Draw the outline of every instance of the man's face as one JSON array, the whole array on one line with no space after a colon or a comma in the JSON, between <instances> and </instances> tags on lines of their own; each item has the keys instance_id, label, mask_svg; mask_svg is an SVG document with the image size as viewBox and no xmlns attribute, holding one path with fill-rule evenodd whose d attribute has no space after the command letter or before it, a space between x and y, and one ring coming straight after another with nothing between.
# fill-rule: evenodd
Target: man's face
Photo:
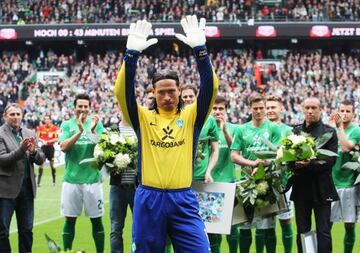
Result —
<instances>
[{"instance_id":1,"label":"man's face","mask_svg":"<svg viewBox=\"0 0 360 253\"><path fill-rule=\"evenodd\" d=\"M220 116L225 117L226 113L226 108L225 103L215 103L213 106L212 110L212 114L215 118Z\"/></svg>"},{"instance_id":2,"label":"man's face","mask_svg":"<svg viewBox=\"0 0 360 253\"><path fill-rule=\"evenodd\" d=\"M22 118L23 117L21 109L14 107L10 107L6 112L4 116L5 121L13 128L17 129L20 127Z\"/></svg>"},{"instance_id":3,"label":"man's face","mask_svg":"<svg viewBox=\"0 0 360 253\"><path fill-rule=\"evenodd\" d=\"M258 101L260 102L255 102L251 104L250 110L252 114L252 118L258 121L264 119L265 117L266 112L265 107L265 102L263 101Z\"/></svg>"},{"instance_id":4,"label":"man's face","mask_svg":"<svg viewBox=\"0 0 360 253\"><path fill-rule=\"evenodd\" d=\"M45 126L46 124L47 126L51 124L51 120L49 116L46 116L44 119Z\"/></svg>"},{"instance_id":5,"label":"man's face","mask_svg":"<svg viewBox=\"0 0 360 253\"><path fill-rule=\"evenodd\" d=\"M77 117L81 114L82 114L82 119L86 119L86 118L88 114L90 109L90 105L89 100L83 99L78 99L76 103L75 109L75 113Z\"/></svg>"},{"instance_id":6,"label":"man's face","mask_svg":"<svg viewBox=\"0 0 360 253\"><path fill-rule=\"evenodd\" d=\"M343 123L348 123L352 122L352 121L354 117L354 109L352 105L347 105L341 104L339 108L339 113L343 121Z\"/></svg>"},{"instance_id":7,"label":"man's face","mask_svg":"<svg viewBox=\"0 0 360 253\"><path fill-rule=\"evenodd\" d=\"M146 104L147 108L151 108L153 105L155 97L154 96L153 92L149 92L146 97Z\"/></svg>"},{"instance_id":8,"label":"man's face","mask_svg":"<svg viewBox=\"0 0 360 253\"><path fill-rule=\"evenodd\" d=\"M278 121L281 117L281 106L279 102L277 101L267 101L266 104L266 110L267 118L271 121Z\"/></svg>"},{"instance_id":9,"label":"man's face","mask_svg":"<svg viewBox=\"0 0 360 253\"><path fill-rule=\"evenodd\" d=\"M193 89L185 89L187 90L182 90L181 94L181 98L184 103L185 106L189 105L195 102L196 98L196 97L195 93Z\"/></svg>"},{"instance_id":10,"label":"man's face","mask_svg":"<svg viewBox=\"0 0 360 253\"><path fill-rule=\"evenodd\" d=\"M174 110L179 105L180 88L176 85L176 81L171 79L164 79L155 83L154 87L155 87L153 92L155 97L156 102L158 107L161 109L169 112Z\"/></svg>"},{"instance_id":11,"label":"man's face","mask_svg":"<svg viewBox=\"0 0 360 253\"><path fill-rule=\"evenodd\" d=\"M321 118L321 113L320 102L318 99L314 98L307 98L303 103L303 111L306 123L310 124L312 123L319 122Z\"/></svg>"}]
</instances>

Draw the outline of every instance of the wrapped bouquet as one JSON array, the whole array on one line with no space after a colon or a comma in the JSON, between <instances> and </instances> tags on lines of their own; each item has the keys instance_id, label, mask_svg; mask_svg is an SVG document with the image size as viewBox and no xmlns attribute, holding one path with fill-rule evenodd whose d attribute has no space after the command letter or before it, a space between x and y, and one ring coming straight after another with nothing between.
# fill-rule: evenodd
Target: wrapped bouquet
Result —
<instances>
[{"instance_id":1,"label":"wrapped bouquet","mask_svg":"<svg viewBox=\"0 0 360 253\"><path fill-rule=\"evenodd\" d=\"M267 168L261 163L257 168L256 174L252 175L253 171L251 167L244 167L242 170L244 177L237 186L236 191L236 196L238 200L242 203L247 219L251 222L255 214L259 212L266 207L273 205L277 205L282 196L280 192L281 192L281 181L280 172L274 164L270 164ZM275 212L282 211L279 209L275 209ZM270 213L265 215L271 215Z\"/></svg>"},{"instance_id":2,"label":"wrapped bouquet","mask_svg":"<svg viewBox=\"0 0 360 253\"><path fill-rule=\"evenodd\" d=\"M293 174L293 170L294 162L304 160L319 159L321 163L323 158L334 156L338 156L334 152L321 148L332 138L332 133L326 133L316 139L302 132L299 136L292 134L281 139L279 147L275 146L266 139L262 142L266 143L270 150L257 152L256 155L259 159L266 160L269 165L266 168L262 163L258 166L256 174L253 175L253 168L243 168L244 179L238 184L236 196L243 204L245 213L251 222L256 211L268 206L281 203L278 202L284 197L282 187L285 187L283 178L290 178ZM282 210L278 210L280 213Z\"/></svg>"},{"instance_id":3,"label":"wrapped bouquet","mask_svg":"<svg viewBox=\"0 0 360 253\"><path fill-rule=\"evenodd\" d=\"M126 169L132 168L136 170L137 153L137 149L138 143L136 137L130 137L126 135L120 134L115 131L109 131L102 134L99 139L94 149L94 158L84 159L81 163L89 162L90 163L95 163L95 167L101 168L105 167L108 173L119 174Z\"/></svg>"}]
</instances>

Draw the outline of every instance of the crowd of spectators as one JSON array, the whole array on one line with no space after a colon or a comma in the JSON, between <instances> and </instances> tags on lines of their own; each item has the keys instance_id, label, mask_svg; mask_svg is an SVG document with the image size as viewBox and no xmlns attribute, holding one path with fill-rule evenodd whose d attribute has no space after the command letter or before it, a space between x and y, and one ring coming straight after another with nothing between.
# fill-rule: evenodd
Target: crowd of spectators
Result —
<instances>
[{"instance_id":1,"label":"crowd of spectators","mask_svg":"<svg viewBox=\"0 0 360 253\"><path fill-rule=\"evenodd\" d=\"M220 81L220 93L229 99L229 120L234 123L242 123L249 117L246 98L254 92L261 92L281 96L285 105L284 120L291 125L302 121L301 104L303 98L310 96L316 96L320 98L324 106L323 118L326 123L328 116L339 104L342 100L347 99L355 101L356 109L356 121L360 123L360 70L359 53L345 54L323 54L319 51L298 52L294 51L288 51L273 60L277 66L272 68L262 67L262 73L264 83L259 84L254 76L255 65L259 66L258 55L251 50L241 50L225 49L211 55L215 69ZM104 125L108 127L119 122L118 108L113 93L113 86L120 68L123 55L117 51L112 51L102 55L90 53L85 60L75 62L72 55L57 55L50 51L38 58L31 61L27 55L18 53L4 54L0 59L0 114L6 103L24 99L25 116L24 120L28 126L35 127L45 114L51 114L52 118L57 125L63 120L72 116L72 104L74 95L81 92L86 92L91 96L93 110L101 116ZM146 89L151 85L151 77L157 69L169 68L178 72L183 84L198 84L198 76L194 56L184 57L165 54L162 60L146 55L141 56L136 78L136 93L139 103L145 104ZM51 81L35 82L29 80L35 68L43 70L46 66L53 70L66 70L68 76L59 79L55 82Z\"/></svg>"},{"instance_id":2,"label":"crowd of spectators","mask_svg":"<svg viewBox=\"0 0 360 253\"><path fill-rule=\"evenodd\" d=\"M264 21L268 20L297 21L358 21L360 18L360 3L356 0L281 0L265 1L243 0L170 0L161 1L159 0L79 0L5 0L0 2L0 24L41 24L48 23L52 24L73 23L125 23L132 22L139 19L146 19L153 22L167 22L178 21L185 15L191 15L196 14L200 17L204 17L209 21L218 22L222 22L226 21L230 22L245 21L252 19Z\"/></svg>"}]
</instances>

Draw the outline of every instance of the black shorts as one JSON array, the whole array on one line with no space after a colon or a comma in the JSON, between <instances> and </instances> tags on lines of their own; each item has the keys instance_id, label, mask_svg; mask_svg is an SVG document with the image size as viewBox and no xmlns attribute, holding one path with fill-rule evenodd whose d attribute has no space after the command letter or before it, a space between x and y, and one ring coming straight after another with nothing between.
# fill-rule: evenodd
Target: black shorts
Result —
<instances>
[{"instance_id":1,"label":"black shorts","mask_svg":"<svg viewBox=\"0 0 360 253\"><path fill-rule=\"evenodd\" d=\"M48 161L53 161L54 159L54 155L55 151L54 146L50 145L52 146L42 146L41 149L45 155L46 159L50 160Z\"/></svg>"}]
</instances>

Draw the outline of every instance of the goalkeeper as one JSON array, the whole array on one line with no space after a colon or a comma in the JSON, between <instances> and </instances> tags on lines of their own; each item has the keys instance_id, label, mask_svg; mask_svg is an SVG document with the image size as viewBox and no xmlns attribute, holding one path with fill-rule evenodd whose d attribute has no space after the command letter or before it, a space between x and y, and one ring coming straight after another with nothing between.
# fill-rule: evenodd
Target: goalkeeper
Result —
<instances>
[{"instance_id":1,"label":"goalkeeper","mask_svg":"<svg viewBox=\"0 0 360 253\"><path fill-rule=\"evenodd\" d=\"M139 186L136 190L133 217L133 239L132 252L151 253L163 253L167 234L172 242L175 252L194 252L201 253L210 252L209 245L204 224L199 215L199 206L195 195L190 186L192 181L196 147L201 129L210 112L217 95L218 81L209 59L205 45L206 40L204 32L205 24L205 19L198 21L196 16L188 16L180 21L186 35L176 34L177 38L193 48L195 54L200 77L200 91L196 102L182 109L180 100L181 86L177 72L166 70L155 73L152 79L153 91L155 99L152 111L137 104L134 89L135 74L138 60L140 53L148 47L158 42L156 38L146 40L151 30L151 24L144 20L131 24L123 63L117 78L114 90L123 112L125 120L131 125L137 135L139 142L138 170Z\"/></svg>"}]
</instances>

